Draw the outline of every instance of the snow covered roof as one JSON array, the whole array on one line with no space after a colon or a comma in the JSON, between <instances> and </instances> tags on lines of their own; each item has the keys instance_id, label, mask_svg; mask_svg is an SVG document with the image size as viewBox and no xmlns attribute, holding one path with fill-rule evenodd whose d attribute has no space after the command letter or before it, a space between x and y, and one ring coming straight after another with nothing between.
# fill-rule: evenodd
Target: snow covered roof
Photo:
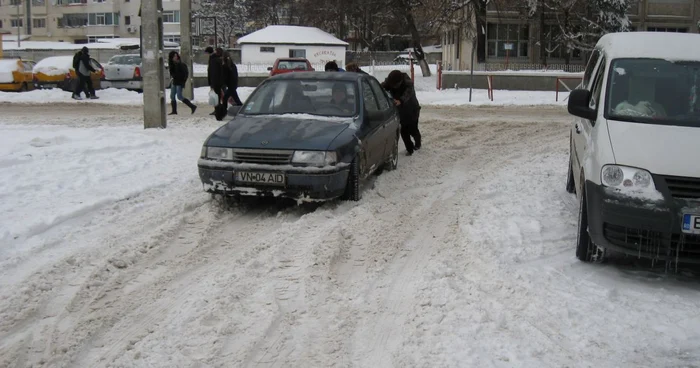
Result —
<instances>
[{"instance_id":1,"label":"snow covered roof","mask_svg":"<svg viewBox=\"0 0 700 368\"><path fill-rule=\"evenodd\" d=\"M0 61L0 73L4 73L11 72L19 70L19 66L17 62L17 59L3 59L1 60Z\"/></svg>"},{"instance_id":2,"label":"snow covered roof","mask_svg":"<svg viewBox=\"0 0 700 368\"><path fill-rule=\"evenodd\" d=\"M34 73L42 73L46 75L59 75L67 73L72 67L73 56L56 56L43 59L36 64L34 68Z\"/></svg>"},{"instance_id":3,"label":"snow covered roof","mask_svg":"<svg viewBox=\"0 0 700 368\"><path fill-rule=\"evenodd\" d=\"M349 44L322 30L314 27L291 26L281 25L274 25L265 28L240 38L238 41L239 44L284 44L307 45L325 45L348 46Z\"/></svg>"},{"instance_id":4,"label":"snow covered roof","mask_svg":"<svg viewBox=\"0 0 700 368\"><path fill-rule=\"evenodd\" d=\"M625 32L623 33L612 33L604 36L597 42L597 47L602 47L605 51L609 59L624 58L656 58L670 60L700 60L700 35L687 33L653 32Z\"/></svg>"}]
</instances>

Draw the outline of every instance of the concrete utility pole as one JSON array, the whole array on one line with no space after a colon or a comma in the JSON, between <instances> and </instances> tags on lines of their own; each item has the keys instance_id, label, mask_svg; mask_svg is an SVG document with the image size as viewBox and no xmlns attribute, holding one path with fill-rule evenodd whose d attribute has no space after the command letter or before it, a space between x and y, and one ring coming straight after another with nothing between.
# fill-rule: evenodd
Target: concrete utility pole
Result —
<instances>
[{"instance_id":1,"label":"concrete utility pole","mask_svg":"<svg viewBox=\"0 0 700 368\"><path fill-rule=\"evenodd\" d=\"M191 12L191 0L180 0L180 30L181 44L180 53L181 59L187 66L189 70L189 77L183 91L184 97L192 100L194 99L193 88L193 64L191 28L192 21Z\"/></svg>"},{"instance_id":2,"label":"concrete utility pole","mask_svg":"<svg viewBox=\"0 0 700 368\"><path fill-rule=\"evenodd\" d=\"M163 33L162 8L162 0L145 0L141 2L142 46L143 60L142 58L144 87L143 89L144 111L144 128L166 128L166 103L165 99Z\"/></svg>"}]
</instances>

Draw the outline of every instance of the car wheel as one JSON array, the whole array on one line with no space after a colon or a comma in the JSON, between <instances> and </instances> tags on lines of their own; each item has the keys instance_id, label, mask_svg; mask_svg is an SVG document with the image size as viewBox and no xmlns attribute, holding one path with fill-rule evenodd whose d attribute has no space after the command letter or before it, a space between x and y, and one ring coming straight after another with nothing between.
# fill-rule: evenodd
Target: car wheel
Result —
<instances>
[{"instance_id":1,"label":"car wheel","mask_svg":"<svg viewBox=\"0 0 700 368\"><path fill-rule=\"evenodd\" d=\"M605 257L605 250L595 245L592 240L588 231L589 227L587 208L587 200L586 191L584 190L581 195L579 205L578 228L576 255L579 260L585 262L595 262L599 263L604 261Z\"/></svg>"},{"instance_id":2,"label":"car wheel","mask_svg":"<svg viewBox=\"0 0 700 368\"><path fill-rule=\"evenodd\" d=\"M576 193L575 181L574 179L572 166L571 155L569 159L568 171L566 187L566 191L569 193Z\"/></svg>"},{"instance_id":3,"label":"car wheel","mask_svg":"<svg viewBox=\"0 0 700 368\"><path fill-rule=\"evenodd\" d=\"M396 170L398 165L399 149L399 135L397 134L396 138L395 138L392 151L385 165L387 170L390 171Z\"/></svg>"},{"instance_id":4,"label":"car wheel","mask_svg":"<svg viewBox=\"0 0 700 368\"><path fill-rule=\"evenodd\" d=\"M351 164L350 168L347 182L344 194L342 198L347 201L360 201L360 169L359 156L356 156Z\"/></svg>"}]
</instances>

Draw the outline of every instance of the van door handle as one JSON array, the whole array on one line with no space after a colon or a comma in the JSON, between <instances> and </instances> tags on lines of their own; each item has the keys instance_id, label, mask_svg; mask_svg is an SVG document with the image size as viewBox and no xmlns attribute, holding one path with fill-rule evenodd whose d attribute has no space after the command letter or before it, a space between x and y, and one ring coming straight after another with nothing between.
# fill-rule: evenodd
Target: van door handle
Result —
<instances>
[{"instance_id":1,"label":"van door handle","mask_svg":"<svg viewBox=\"0 0 700 368\"><path fill-rule=\"evenodd\" d=\"M577 134L581 134L581 129L578 123L577 125L576 123L575 128Z\"/></svg>"}]
</instances>

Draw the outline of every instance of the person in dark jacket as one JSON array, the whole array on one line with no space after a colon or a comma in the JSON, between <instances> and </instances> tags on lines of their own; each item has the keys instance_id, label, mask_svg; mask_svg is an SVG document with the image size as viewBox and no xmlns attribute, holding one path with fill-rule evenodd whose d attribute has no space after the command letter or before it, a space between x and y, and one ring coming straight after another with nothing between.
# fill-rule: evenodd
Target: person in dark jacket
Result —
<instances>
[{"instance_id":1,"label":"person in dark jacket","mask_svg":"<svg viewBox=\"0 0 700 368\"><path fill-rule=\"evenodd\" d=\"M93 66L91 65L89 51L87 47L83 47L79 52L74 55L73 62L73 68L77 77L77 82L74 86L74 92L71 98L78 100L82 99L80 96L81 92L85 92L87 98L94 99L98 99L95 93L91 77L91 73L96 72Z\"/></svg>"},{"instance_id":2,"label":"person in dark jacket","mask_svg":"<svg viewBox=\"0 0 700 368\"><path fill-rule=\"evenodd\" d=\"M325 72L342 72L346 71L341 68L339 68L338 64L334 61L330 61L325 64Z\"/></svg>"},{"instance_id":3,"label":"person in dark jacket","mask_svg":"<svg viewBox=\"0 0 700 368\"><path fill-rule=\"evenodd\" d=\"M224 80L225 78L226 91L224 97L224 101L227 103L231 103L236 106L242 106L243 104L239 97L237 92L238 84L238 72L237 67L233 61L229 53L225 52L223 55Z\"/></svg>"},{"instance_id":4,"label":"person in dark jacket","mask_svg":"<svg viewBox=\"0 0 700 368\"><path fill-rule=\"evenodd\" d=\"M416 96L414 85L411 79L407 74L397 70L393 70L382 84L382 87L390 93L399 112L401 128L401 135L409 156L421 148L421 135L418 128L419 116L421 107Z\"/></svg>"},{"instance_id":5,"label":"person in dark jacket","mask_svg":"<svg viewBox=\"0 0 700 368\"><path fill-rule=\"evenodd\" d=\"M171 51L169 55L168 62L169 72L172 80L170 94L172 112L168 115L177 115L177 104L176 97L191 109L193 115L197 108L191 101L183 97L182 91L189 77L189 71L187 65L181 61L180 56L177 52Z\"/></svg>"},{"instance_id":6,"label":"person in dark jacket","mask_svg":"<svg viewBox=\"0 0 700 368\"><path fill-rule=\"evenodd\" d=\"M215 52L210 56L208 64L208 82L210 87L219 97L219 104L223 104L225 82L224 79L224 71L223 48L216 48Z\"/></svg>"}]
</instances>

